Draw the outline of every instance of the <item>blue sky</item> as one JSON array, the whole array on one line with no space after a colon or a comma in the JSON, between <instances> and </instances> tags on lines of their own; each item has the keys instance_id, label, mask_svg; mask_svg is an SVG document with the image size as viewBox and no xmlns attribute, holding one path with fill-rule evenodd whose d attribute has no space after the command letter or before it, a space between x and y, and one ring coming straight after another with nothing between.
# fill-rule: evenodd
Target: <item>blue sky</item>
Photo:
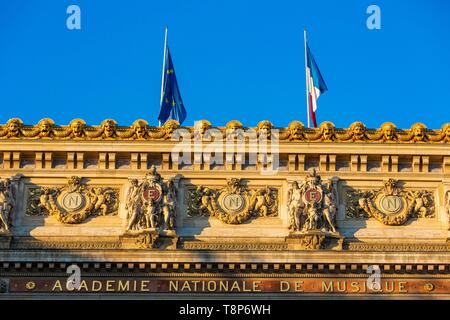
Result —
<instances>
[{"instance_id":1,"label":"blue sky","mask_svg":"<svg viewBox=\"0 0 450 320\"><path fill-rule=\"evenodd\" d=\"M445 0L348 0L344 1L326 0L307 1L293 0L262 1L238 0L217 1L183 0L145 0L109 1L100 0L18 1L0 0L0 124L12 117L20 117L29 125L45 117L53 118L59 125L79 117L91 124L99 124L103 119L114 118L121 125L130 125L134 119L143 118L156 126L159 109L164 28L169 25L169 43L183 99L188 112L187 126L200 119L208 119L215 125L224 125L228 120L237 119L247 126L255 126L260 120L269 119L277 126L285 126L293 119L306 123L303 29L307 25L309 44L330 90L319 99L318 122L330 120L340 127L346 127L358 119L370 127L377 127L385 121L391 121L404 128L419 120L431 128L440 128L443 123L450 122L450 2ZM66 25L66 7L76 3L81 9L81 30L67 30ZM371 3L381 7L381 30L369 30L366 26L366 9Z\"/></svg>"}]
</instances>

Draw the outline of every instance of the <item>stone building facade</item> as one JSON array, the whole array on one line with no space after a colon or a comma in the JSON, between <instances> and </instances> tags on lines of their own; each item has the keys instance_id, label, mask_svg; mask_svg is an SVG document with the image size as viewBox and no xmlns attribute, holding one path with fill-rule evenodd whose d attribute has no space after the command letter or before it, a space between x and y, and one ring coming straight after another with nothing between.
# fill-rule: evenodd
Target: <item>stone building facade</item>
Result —
<instances>
[{"instance_id":1,"label":"stone building facade","mask_svg":"<svg viewBox=\"0 0 450 320\"><path fill-rule=\"evenodd\" d=\"M294 121L286 128L276 128L268 121L261 121L256 128L246 128L238 121L231 121L224 127L215 127L204 119L192 127L180 127L176 121L170 121L161 127L152 127L144 120L136 120L131 127L120 126L113 120L105 120L98 126L88 126L81 118L61 126L46 118L35 125L25 125L15 117L0 127L0 298L107 297L140 298L187 297L235 297L324 298L345 296L387 298L450 298L450 123L432 131L419 122L408 129L400 129L388 122L377 129L368 129L359 121L344 129L337 128L330 122L325 122L317 129L305 128L301 122Z\"/></svg>"}]
</instances>

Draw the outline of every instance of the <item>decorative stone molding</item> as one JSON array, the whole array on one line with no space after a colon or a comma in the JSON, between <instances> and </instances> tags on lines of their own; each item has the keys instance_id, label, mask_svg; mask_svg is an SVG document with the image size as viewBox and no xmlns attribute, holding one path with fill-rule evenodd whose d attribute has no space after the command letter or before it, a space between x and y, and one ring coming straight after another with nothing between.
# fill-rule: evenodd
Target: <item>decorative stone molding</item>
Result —
<instances>
[{"instance_id":1,"label":"decorative stone molding","mask_svg":"<svg viewBox=\"0 0 450 320\"><path fill-rule=\"evenodd\" d=\"M366 243L350 242L345 245L345 249L350 251L354 251L393 252L450 252L450 243L445 244L413 244L415 243L407 244L383 243Z\"/></svg>"},{"instance_id":2,"label":"decorative stone molding","mask_svg":"<svg viewBox=\"0 0 450 320\"><path fill-rule=\"evenodd\" d=\"M199 185L196 189L188 191L188 207L187 212L188 216L211 216L216 218L227 224L241 224L253 217L266 217L278 215L278 189L267 187L256 189L250 189L243 183L242 179L232 178L227 180L227 186L218 190Z\"/></svg>"},{"instance_id":3,"label":"decorative stone molding","mask_svg":"<svg viewBox=\"0 0 450 320\"><path fill-rule=\"evenodd\" d=\"M279 251L288 249L287 243L253 243L231 242L213 242L191 241L181 241L179 248L189 250L228 250L232 251L247 250L272 251L273 250Z\"/></svg>"},{"instance_id":4,"label":"decorative stone molding","mask_svg":"<svg viewBox=\"0 0 450 320\"><path fill-rule=\"evenodd\" d=\"M12 118L5 124L0 126L0 139L19 139L76 140L170 140L174 131L181 126L176 120L167 121L162 127L151 127L146 120L138 119L130 126L119 126L114 119L106 119L98 126L89 126L83 119L75 119L65 126L56 125L52 119L44 118L36 125L24 125L20 118ZM319 128L305 128L300 121L292 121L287 128L276 128L280 133L280 141L291 142L342 142L371 143L450 143L450 123L444 124L441 129L435 130L427 129L423 123L416 123L409 129L398 129L392 122L386 122L378 129L368 129L362 122L356 121L348 128L336 128L332 122L327 121L320 124ZM228 123L226 127L218 128L224 139L230 132L248 130L238 121L234 120ZM203 136L206 130L213 128L210 122L206 120L200 120L195 128L185 128L190 131L192 136L198 135ZM275 129L269 121L265 120L258 123L257 127L253 128L258 134L263 133L270 140L270 130Z\"/></svg>"},{"instance_id":5,"label":"decorative stone molding","mask_svg":"<svg viewBox=\"0 0 450 320\"><path fill-rule=\"evenodd\" d=\"M403 187L399 185L399 181L392 179L384 180L384 187L378 190L371 190L367 191L355 190L347 191L347 211L346 216L350 218L359 218L367 215L376 219L380 222L386 225L402 225L411 218L435 218L435 202L433 192L428 190L412 191L406 191Z\"/></svg>"},{"instance_id":6,"label":"decorative stone molding","mask_svg":"<svg viewBox=\"0 0 450 320\"><path fill-rule=\"evenodd\" d=\"M27 215L36 216L34 215L53 216L60 222L66 224L77 224L82 222L91 216L96 216L117 215L119 204L118 190L107 187L92 187L82 182L82 178L75 176L71 176L68 180L67 184L61 187L38 187L28 189L28 201L26 211Z\"/></svg>"}]
</instances>

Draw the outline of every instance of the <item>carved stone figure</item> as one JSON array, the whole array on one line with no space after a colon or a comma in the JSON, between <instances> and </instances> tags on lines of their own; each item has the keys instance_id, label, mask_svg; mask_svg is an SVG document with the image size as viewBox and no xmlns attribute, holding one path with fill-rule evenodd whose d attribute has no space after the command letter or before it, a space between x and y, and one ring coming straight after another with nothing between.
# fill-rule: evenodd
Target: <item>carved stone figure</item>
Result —
<instances>
[{"instance_id":1,"label":"carved stone figure","mask_svg":"<svg viewBox=\"0 0 450 320\"><path fill-rule=\"evenodd\" d=\"M151 197L144 203L145 207L144 213L145 221L145 226L148 230L148 228L156 229L158 225L159 221L157 213L157 208L154 200Z\"/></svg>"},{"instance_id":2,"label":"carved stone figure","mask_svg":"<svg viewBox=\"0 0 450 320\"><path fill-rule=\"evenodd\" d=\"M450 123L448 123L443 126L441 132L442 130L443 142L448 143L450 143Z\"/></svg>"},{"instance_id":3,"label":"carved stone figure","mask_svg":"<svg viewBox=\"0 0 450 320\"><path fill-rule=\"evenodd\" d=\"M8 178L0 179L0 230L3 232L8 232L10 227L11 219L11 215L14 208L16 204L16 185Z\"/></svg>"},{"instance_id":4,"label":"carved stone figure","mask_svg":"<svg viewBox=\"0 0 450 320\"><path fill-rule=\"evenodd\" d=\"M233 140L238 138L242 138L244 135L243 124L240 122L236 120L232 120L227 123L225 129L225 136L227 140Z\"/></svg>"},{"instance_id":5,"label":"carved stone figure","mask_svg":"<svg viewBox=\"0 0 450 320\"><path fill-rule=\"evenodd\" d=\"M137 179L130 179L130 187L127 194L125 208L127 211L127 225L126 229L129 230L138 222L141 213L141 209L142 205L141 198L139 194L139 183Z\"/></svg>"},{"instance_id":6,"label":"carved stone figure","mask_svg":"<svg viewBox=\"0 0 450 320\"><path fill-rule=\"evenodd\" d=\"M450 143L450 123L445 123L447 124L444 124L439 132L434 132L434 134L430 134L429 136L429 140L432 142Z\"/></svg>"},{"instance_id":7,"label":"carved stone figure","mask_svg":"<svg viewBox=\"0 0 450 320\"><path fill-rule=\"evenodd\" d=\"M329 122L325 122L320 125L320 129L322 134L322 141L333 141L335 136L335 128L333 123Z\"/></svg>"},{"instance_id":8,"label":"carved stone figure","mask_svg":"<svg viewBox=\"0 0 450 320\"><path fill-rule=\"evenodd\" d=\"M301 141L305 139L304 135L303 134L304 126L302 122L296 120L289 123L287 130L282 131L280 135L280 140L299 141Z\"/></svg>"},{"instance_id":9,"label":"carved stone figure","mask_svg":"<svg viewBox=\"0 0 450 320\"><path fill-rule=\"evenodd\" d=\"M72 120L72 121L70 124L71 133L72 137L76 138L80 138L84 136L85 135L84 131L86 124L83 120L79 119L74 119L76 120Z\"/></svg>"},{"instance_id":10,"label":"carved stone figure","mask_svg":"<svg viewBox=\"0 0 450 320\"><path fill-rule=\"evenodd\" d=\"M396 127L393 123L389 122L385 122L387 123L382 124L381 128L382 134L382 140L386 142L393 142L397 140Z\"/></svg>"},{"instance_id":11,"label":"carved stone figure","mask_svg":"<svg viewBox=\"0 0 450 320\"><path fill-rule=\"evenodd\" d=\"M259 213L260 216L266 217L277 210L276 209L278 203L275 195L267 185L266 187L257 190L253 190L253 194L250 199L250 210L254 211L255 213Z\"/></svg>"},{"instance_id":12,"label":"carved stone figure","mask_svg":"<svg viewBox=\"0 0 450 320\"><path fill-rule=\"evenodd\" d=\"M337 200L337 194L332 182L330 182L327 189L324 193L324 202L323 215L325 219L325 221L324 222L328 224L327 226L329 230L333 231L331 232L336 232L336 227L335 229L336 222L337 204L336 206Z\"/></svg>"},{"instance_id":13,"label":"carved stone figure","mask_svg":"<svg viewBox=\"0 0 450 320\"><path fill-rule=\"evenodd\" d=\"M41 194L39 198L39 205L38 205L43 211L47 211L48 213L52 214L57 211L57 206L55 200L55 190L52 189L47 187L43 187L41 190Z\"/></svg>"},{"instance_id":14,"label":"carved stone figure","mask_svg":"<svg viewBox=\"0 0 450 320\"><path fill-rule=\"evenodd\" d=\"M335 181L329 181L328 184L323 183L321 178L314 170L308 174L303 182L293 182L288 192L287 208L290 219L290 230L298 232L306 232L318 230L322 232L327 231L336 233L336 224L335 219L337 208L337 194L335 191Z\"/></svg>"},{"instance_id":15,"label":"carved stone figure","mask_svg":"<svg viewBox=\"0 0 450 320\"><path fill-rule=\"evenodd\" d=\"M90 216L109 215L117 215L119 202L118 195L118 190L106 187L91 187L83 183L81 177L73 176L68 179L67 184L61 187L41 187L29 189L28 192L27 215L39 215L54 216L59 222L69 224L77 224L83 222Z\"/></svg>"},{"instance_id":16,"label":"carved stone figure","mask_svg":"<svg viewBox=\"0 0 450 320\"><path fill-rule=\"evenodd\" d=\"M303 226L302 223L302 216L305 205L302 198L303 192L303 188L302 190L299 186L297 181L292 182L292 187L288 191L288 199L287 204L288 212L290 219L290 229L293 231L297 230L301 230Z\"/></svg>"},{"instance_id":17,"label":"carved stone figure","mask_svg":"<svg viewBox=\"0 0 450 320\"><path fill-rule=\"evenodd\" d=\"M406 191L400 186L398 181L393 179L384 180L384 186L378 190L373 190L361 192L357 191L352 191L351 196L347 198L347 217L361 217L361 215L356 216L354 212L359 212L352 209L349 213L349 207L355 206L357 201L357 206L367 213L368 216L376 219L382 223L388 225L402 225L411 218L431 218L435 217L434 197L432 192L424 190L414 191Z\"/></svg>"},{"instance_id":18,"label":"carved stone figure","mask_svg":"<svg viewBox=\"0 0 450 320\"><path fill-rule=\"evenodd\" d=\"M140 119L134 122L132 126L132 134L133 132L132 138L138 140L142 140L146 139L148 131L148 122L144 120Z\"/></svg>"},{"instance_id":19,"label":"carved stone figure","mask_svg":"<svg viewBox=\"0 0 450 320\"><path fill-rule=\"evenodd\" d=\"M164 182L160 175L157 171L155 166L153 166L147 173L144 179L140 182L136 179L131 179L126 201L127 219L127 230L145 230L150 229L175 230L175 225L177 198L176 183L172 180Z\"/></svg>"},{"instance_id":20,"label":"carved stone figure","mask_svg":"<svg viewBox=\"0 0 450 320\"><path fill-rule=\"evenodd\" d=\"M177 191L174 185L173 180L168 180L167 187L164 194L163 201L163 212L164 224L167 230L175 230L176 207Z\"/></svg>"},{"instance_id":21,"label":"carved stone figure","mask_svg":"<svg viewBox=\"0 0 450 320\"><path fill-rule=\"evenodd\" d=\"M0 132L0 137L5 138L18 138L22 136L23 136L22 127L23 129L23 123L21 119L17 118L13 118L8 120L6 124Z\"/></svg>"},{"instance_id":22,"label":"carved stone figure","mask_svg":"<svg viewBox=\"0 0 450 320\"><path fill-rule=\"evenodd\" d=\"M148 122L141 119L135 120L131 127L118 127L116 121L109 119L104 120L99 126L87 126L83 119L73 119L68 126L56 126L51 118L43 118L36 126L24 125L20 118L12 118L5 124L0 126L0 139L72 139L76 140L83 139L125 139L144 140L148 139L159 140L168 140L172 138L173 132L181 126L176 120L169 120L160 127L149 127ZM440 130L428 130L424 124L417 123L407 130L397 130L396 126L390 122L383 123L380 129L368 129L361 121L354 122L348 129L337 129L332 122L323 122L318 129L306 128L298 121L292 121L287 128L280 129L278 138L282 141L303 142L345 142L352 141L357 142L418 143L422 142L435 143L450 143L450 123L444 124ZM224 138L244 137L243 124L236 120L232 120L221 130ZM254 135L271 139L271 130L273 126L269 121L265 120L258 123L256 130L246 130L247 137ZM203 137L208 129L212 127L208 120L200 120L191 131L194 137ZM220 132L213 139L220 138Z\"/></svg>"},{"instance_id":23,"label":"carved stone figure","mask_svg":"<svg viewBox=\"0 0 450 320\"><path fill-rule=\"evenodd\" d=\"M116 132L117 124L114 120L110 119L109 119L102 121L101 128L102 133L101 137L105 139L111 139L115 137L116 136Z\"/></svg>"},{"instance_id":24,"label":"carved stone figure","mask_svg":"<svg viewBox=\"0 0 450 320\"><path fill-rule=\"evenodd\" d=\"M421 190L423 191L412 191L408 192L408 196L410 200L413 205L411 214L419 218L428 218L433 216L435 211L434 202L433 196L431 192Z\"/></svg>"},{"instance_id":25,"label":"carved stone figure","mask_svg":"<svg viewBox=\"0 0 450 320\"><path fill-rule=\"evenodd\" d=\"M426 127L424 124L420 123L417 123L413 125L411 129L412 137L412 141L417 142L425 142L429 139L427 139L426 131Z\"/></svg>"},{"instance_id":26,"label":"carved stone figure","mask_svg":"<svg viewBox=\"0 0 450 320\"><path fill-rule=\"evenodd\" d=\"M305 132L305 134L306 138L311 141L316 141L331 142L335 140L336 140L335 131L335 127L333 123L328 121L321 123L318 129L318 131L313 132L315 133L311 133Z\"/></svg>"},{"instance_id":27,"label":"carved stone figure","mask_svg":"<svg viewBox=\"0 0 450 320\"><path fill-rule=\"evenodd\" d=\"M190 191L188 195L188 216L213 216L225 223L230 224L240 224L248 220L253 217L262 216L266 217L278 215L278 211L277 190L269 187L249 190L241 179L233 178L227 180L227 186L221 189L217 190L202 186L198 186L197 188Z\"/></svg>"},{"instance_id":28,"label":"carved stone figure","mask_svg":"<svg viewBox=\"0 0 450 320\"><path fill-rule=\"evenodd\" d=\"M343 134L336 134L338 142L339 141L349 141L360 142L368 140L367 134L366 133L366 129L365 125L361 122L358 121L351 124L350 128Z\"/></svg>"},{"instance_id":29,"label":"carved stone figure","mask_svg":"<svg viewBox=\"0 0 450 320\"><path fill-rule=\"evenodd\" d=\"M179 122L175 120L169 120L164 123L162 127L152 128L149 129L148 134L150 139L164 140L168 140L171 139L173 134L180 126Z\"/></svg>"},{"instance_id":30,"label":"carved stone figure","mask_svg":"<svg viewBox=\"0 0 450 320\"><path fill-rule=\"evenodd\" d=\"M271 131L273 127L272 123L271 122L267 120L262 120L264 121L259 122L257 126L257 134L259 138L265 138L269 140L271 137Z\"/></svg>"},{"instance_id":31,"label":"carved stone figure","mask_svg":"<svg viewBox=\"0 0 450 320\"><path fill-rule=\"evenodd\" d=\"M212 125L210 124L212 123L207 120L198 120L200 121L196 121L194 127L194 131L192 134L192 138L193 136L194 140L199 141L203 140L205 137L206 131L208 131L211 127Z\"/></svg>"},{"instance_id":32,"label":"carved stone figure","mask_svg":"<svg viewBox=\"0 0 450 320\"><path fill-rule=\"evenodd\" d=\"M447 190L444 195L444 203L446 212L449 219L449 225L450 223L450 190Z\"/></svg>"},{"instance_id":33,"label":"carved stone figure","mask_svg":"<svg viewBox=\"0 0 450 320\"><path fill-rule=\"evenodd\" d=\"M38 124L39 134L38 132L38 137L41 138L52 138L53 136L53 128L54 124L53 120L48 118L43 118L45 119L40 120Z\"/></svg>"}]
</instances>

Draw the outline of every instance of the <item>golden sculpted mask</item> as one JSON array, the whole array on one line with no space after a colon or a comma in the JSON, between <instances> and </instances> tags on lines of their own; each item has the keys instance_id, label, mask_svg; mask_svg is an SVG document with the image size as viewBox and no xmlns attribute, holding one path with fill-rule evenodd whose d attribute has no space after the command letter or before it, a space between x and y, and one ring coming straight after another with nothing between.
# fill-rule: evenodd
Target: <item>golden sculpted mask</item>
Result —
<instances>
[{"instance_id":1,"label":"golden sculpted mask","mask_svg":"<svg viewBox=\"0 0 450 320\"><path fill-rule=\"evenodd\" d=\"M123 139L158 140L165 140L170 139L172 135L180 126L179 122L175 120L170 120L160 127L149 127L147 120L139 119L133 122L132 126L119 128L117 122L112 119L107 119L97 126L87 126L83 119L73 119L68 126L56 126L53 120L49 118L45 118L39 121L37 125L24 125L20 118L12 118L5 124L0 126L0 139L18 138L25 139L37 139L41 138L54 139L112 139L119 140ZM397 130L396 126L390 122L383 123L379 130L367 129L362 122L355 122L345 129L336 129L333 123L328 121L322 123L319 128L307 128L299 121L292 121L287 128L282 128L278 137L281 141L302 142L346 142L351 141L365 143L393 142L406 143L417 142L440 143L450 143L450 123L444 124L440 130L429 130L423 123L416 123L408 130ZM224 128L217 130L218 134L214 135L215 140L226 139L237 132L243 133L244 128L241 122L233 120L228 122ZM199 120L191 130L192 135L203 137L212 126L208 120ZM259 138L265 136L270 140L273 126L270 121L265 120L258 123L256 133ZM254 130L248 130L246 134L251 134Z\"/></svg>"},{"instance_id":2,"label":"golden sculpted mask","mask_svg":"<svg viewBox=\"0 0 450 320\"><path fill-rule=\"evenodd\" d=\"M444 135L444 139L446 142L450 142L450 123L448 123L443 126L442 131Z\"/></svg>"},{"instance_id":3,"label":"golden sculpted mask","mask_svg":"<svg viewBox=\"0 0 450 320\"><path fill-rule=\"evenodd\" d=\"M23 124L21 120L17 118L13 118L8 121L6 125L9 137L19 137L21 132L21 127L22 129Z\"/></svg>"},{"instance_id":4,"label":"golden sculpted mask","mask_svg":"<svg viewBox=\"0 0 450 320\"><path fill-rule=\"evenodd\" d=\"M265 136L269 139L271 136L271 130L273 126L271 122L266 120L265 120L258 123L257 128L258 136Z\"/></svg>"},{"instance_id":5,"label":"golden sculpted mask","mask_svg":"<svg viewBox=\"0 0 450 320\"><path fill-rule=\"evenodd\" d=\"M145 139L148 129L148 122L144 120L140 119L134 122L132 126L135 136L136 139Z\"/></svg>"},{"instance_id":6,"label":"golden sculpted mask","mask_svg":"<svg viewBox=\"0 0 450 320\"><path fill-rule=\"evenodd\" d=\"M334 137L335 133L335 128L333 123L331 122L324 122L320 125L320 129L322 136L322 140L325 141L332 141Z\"/></svg>"},{"instance_id":7,"label":"golden sculpted mask","mask_svg":"<svg viewBox=\"0 0 450 320\"><path fill-rule=\"evenodd\" d=\"M86 124L83 120L79 119L76 119L71 121L70 126L72 133L73 137L77 137L78 138L83 136L84 134L84 129Z\"/></svg>"},{"instance_id":8,"label":"golden sculpted mask","mask_svg":"<svg viewBox=\"0 0 450 320\"><path fill-rule=\"evenodd\" d=\"M386 141L394 141L396 138L396 127L393 123L389 122L385 123L381 126L381 129L383 133L383 140Z\"/></svg>"},{"instance_id":9,"label":"golden sculpted mask","mask_svg":"<svg viewBox=\"0 0 450 320\"><path fill-rule=\"evenodd\" d=\"M175 120L169 120L163 125L163 129L167 138L170 138L175 130L179 128L180 126L179 122Z\"/></svg>"},{"instance_id":10,"label":"golden sculpted mask","mask_svg":"<svg viewBox=\"0 0 450 320\"><path fill-rule=\"evenodd\" d=\"M48 118L43 118L45 119L40 120L38 124L39 132L39 137L50 137L52 133L52 131L54 124L53 120L52 120Z\"/></svg>"},{"instance_id":11,"label":"golden sculpted mask","mask_svg":"<svg viewBox=\"0 0 450 320\"><path fill-rule=\"evenodd\" d=\"M413 135L413 141L418 142L422 142L426 140L426 127L424 124L420 123L417 123L412 126L411 131Z\"/></svg>"},{"instance_id":12,"label":"golden sculpted mask","mask_svg":"<svg viewBox=\"0 0 450 320\"><path fill-rule=\"evenodd\" d=\"M350 130L351 130L353 136L353 140L358 141L365 140L365 131L366 129L363 123L361 122L355 122L350 126Z\"/></svg>"},{"instance_id":13,"label":"golden sculpted mask","mask_svg":"<svg viewBox=\"0 0 450 320\"><path fill-rule=\"evenodd\" d=\"M210 128L211 128L211 124L209 121L205 120L201 120L196 122L194 128L195 132L199 133L200 135L204 135L206 131Z\"/></svg>"},{"instance_id":14,"label":"golden sculpted mask","mask_svg":"<svg viewBox=\"0 0 450 320\"><path fill-rule=\"evenodd\" d=\"M101 126L103 133L103 137L108 138L112 138L115 136L116 132L117 124L114 120L110 119L107 119L102 122Z\"/></svg>"},{"instance_id":15,"label":"golden sculpted mask","mask_svg":"<svg viewBox=\"0 0 450 320\"><path fill-rule=\"evenodd\" d=\"M295 121L297 120L293 121L288 125L288 129L290 134L290 139L293 140L302 140L303 138L303 133L304 125L299 121Z\"/></svg>"}]
</instances>

